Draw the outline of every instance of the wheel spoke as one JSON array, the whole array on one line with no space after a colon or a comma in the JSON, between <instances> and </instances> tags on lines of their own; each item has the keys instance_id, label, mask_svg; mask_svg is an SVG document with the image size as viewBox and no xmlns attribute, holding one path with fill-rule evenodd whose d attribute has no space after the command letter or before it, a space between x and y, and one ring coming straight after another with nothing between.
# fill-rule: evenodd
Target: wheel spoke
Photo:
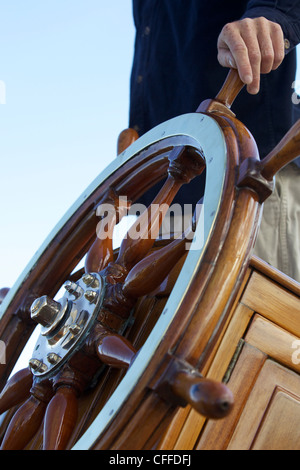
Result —
<instances>
[{"instance_id":1,"label":"wheel spoke","mask_svg":"<svg viewBox=\"0 0 300 470\"><path fill-rule=\"evenodd\" d=\"M117 147L117 155L118 155L128 148L129 146L139 138L139 137L138 133L133 129L129 128L128 129L124 129L120 134L118 138Z\"/></svg>"},{"instance_id":2,"label":"wheel spoke","mask_svg":"<svg viewBox=\"0 0 300 470\"><path fill-rule=\"evenodd\" d=\"M102 217L96 228L97 237L90 249L86 257L85 266L85 271L88 273L95 272L99 272L105 268L109 263L113 261L113 233L115 225L119 222L126 213L130 204L127 200L118 197L118 196L113 189L110 189L100 202L97 208L97 215Z\"/></svg>"},{"instance_id":3,"label":"wheel spoke","mask_svg":"<svg viewBox=\"0 0 300 470\"><path fill-rule=\"evenodd\" d=\"M96 345L96 350L98 357L101 361L107 365L117 368L128 368L132 360L136 353L136 351L129 341L125 338L119 335L115 334L116 335L107 335L99 339Z\"/></svg>"},{"instance_id":4,"label":"wheel spoke","mask_svg":"<svg viewBox=\"0 0 300 470\"><path fill-rule=\"evenodd\" d=\"M0 414L17 405L27 399L30 395L30 391L32 384L33 379L31 371L27 368L26 368L19 371L10 378L3 390L0 396Z\"/></svg>"},{"instance_id":5,"label":"wheel spoke","mask_svg":"<svg viewBox=\"0 0 300 470\"><path fill-rule=\"evenodd\" d=\"M197 411L210 419L218 419L223 418L229 414L233 406L233 396L230 390L223 384L209 379L197 377L185 372L179 372L173 380L171 385L173 393L178 397L182 398L188 403Z\"/></svg>"},{"instance_id":6,"label":"wheel spoke","mask_svg":"<svg viewBox=\"0 0 300 470\"><path fill-rule=\"evenodd\" d=\"M191 147L187 146L172 149L169 158L169 162L168 177L164 185L148 209L143 212L129 230L121 244L118 257L116 262L129 270L145 256L153 246L154 242L158 235L161 224L175 196L183 184L187 183L196 176L202 173L205 167L203 155L198 151Z\"/></svg>"},{"instance_id":7,"label":"wheel spoke","mask_svg":"<svg viewBox=\"0 0 300 470\"><path fill-rule=\"evenodd\" d=\"M31 396L18 410L13 417L9 425L3 440L1 450L22 450L29 442L38 430L42 422L47 403L39 401L35 396Z\"/></svg>"},{"instance_id":8,"label":"wheel spoke","mask_svg":"<svg viewBox=\"0 0 300 470\"><path fill-rule=\"evenodd\" d=\"M194 230L193 226L196 221L194 220L190 226L182 235L166 246L155 251L143 259L133 267L125 279L123 287L123 292L125 296L138 297L147 295L159 286L174 267L179 260L185 253L187 249L187 243L191 241L193 236Z\"/></svg>"},{"instance_id":9,"label":"wheel spoke","mask_svg":"<svg viewBox=\"0 0 300 470\"><path fill-rule=\"evenodd\" d=\"M44 450L65 450L77 420L78 404L76 392L74 388L67 386L60 386L55 395L50 402L46 410L44 426Z\"/></svg>"},{"instance_id":10,"label":"wheel spoke","mask_svg":"<svg viewBox=\"0 0 300 470\"><path fill-rule=\"evenodd\" d=\"M21 450L27 445L38 430L42 422L47 405L53 394L51 385L48 380L40 383L34 380L30 391L31 395L29 399L16 411L8 427L2 443L2 449L9 450Z\"/></svg>"}]
</instances>

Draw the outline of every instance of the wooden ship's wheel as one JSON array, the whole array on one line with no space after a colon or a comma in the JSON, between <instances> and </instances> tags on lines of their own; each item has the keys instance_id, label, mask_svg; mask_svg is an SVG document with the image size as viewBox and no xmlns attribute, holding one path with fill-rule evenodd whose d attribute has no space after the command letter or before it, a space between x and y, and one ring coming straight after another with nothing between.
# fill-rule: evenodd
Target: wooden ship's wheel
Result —
<instances>
[{"instance_id":1,"label":"wooden ship's wheel","mask_svg":"<svg viewBox=\"0 0 300 470\"><path fill-rule=\"evenodd\" d=\"M230 107L243 85L233 69L217 97L202 103L196 113L180 116L158 126L140 138L129 130L120 136L118 158L89 187L54 230L14 286L0 291L1 314L0 337L6 347L6 365L1 364L1 389L0 404L2 449L155 449L179 407L190 406L209 419L226 419L234 404L234 397L225 384L203 377L201 373L222 332L236 295L242 283L256 235L263 201L272 193L274 174L299 154L299 122L264 161L260 161L254 139L244 125L237 120ZM206 187L201 212L196 211L187 230L169 241L158 238L161 223L180 187L206 169ZM124 238L118 250L113 250L112 239L115 225L142 194L163 178L167 179L153 202L137 219ZM41 329L28 366L10 377L14 365L37 324ZM85 268L75 269L85 255Z\"/></svg>"}]
</instances>

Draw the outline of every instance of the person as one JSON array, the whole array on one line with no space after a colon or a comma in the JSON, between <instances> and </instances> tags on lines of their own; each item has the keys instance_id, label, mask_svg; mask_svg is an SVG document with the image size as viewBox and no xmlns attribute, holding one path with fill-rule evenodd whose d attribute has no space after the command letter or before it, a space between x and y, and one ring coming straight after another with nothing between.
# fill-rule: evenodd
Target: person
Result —
<instances>
[{"instance_id":1,"label":"person","mask_svg":"<svg viewBox=\"0 0 300 470\"><path fill-rule=\"evenodd\" d=\"M133 13L136 30L135 46L130 83L130 101L129 126L142 135L153 127L178 115L194 112L202 101L215 96L224 82L229 67L236 68L245 86L233 103L232 109L238 118L250 131L256 140L261 158L265 157L281 139L300 115L298 100L293 99L296 70L296 47L300 41L300 0L133 0ZM275 191L266 202L254 253L282 271L300 282L300 254L298 249L300 240L300 158L294 163L289 164L277 174ZM204 190L204 176L200 176L182 188L174 201L183 204L197 203ZM140 202L149 205L161 184L155 186L142 197Z\"/></svg>"}]
</instances>

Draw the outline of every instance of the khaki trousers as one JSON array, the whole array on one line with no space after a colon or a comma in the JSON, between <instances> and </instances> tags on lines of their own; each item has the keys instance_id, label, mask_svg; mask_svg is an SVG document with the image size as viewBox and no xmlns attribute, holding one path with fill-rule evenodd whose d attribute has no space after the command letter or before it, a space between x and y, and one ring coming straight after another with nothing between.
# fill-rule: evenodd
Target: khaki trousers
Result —
<instances>
[{"instance_id":1,"label":"khaki trousers","mask_svg":"<svg viewBox=\"0 0 300 470\"><path fill-rule=\"evenodd\" d=\"M292 163L282 169L276 176L275 188L273 194L265 201L263 211L262 218L256 242L254 248L254 254L297 281L300 282L300 169L296 164Z\"/></svg>"}]
</instances>

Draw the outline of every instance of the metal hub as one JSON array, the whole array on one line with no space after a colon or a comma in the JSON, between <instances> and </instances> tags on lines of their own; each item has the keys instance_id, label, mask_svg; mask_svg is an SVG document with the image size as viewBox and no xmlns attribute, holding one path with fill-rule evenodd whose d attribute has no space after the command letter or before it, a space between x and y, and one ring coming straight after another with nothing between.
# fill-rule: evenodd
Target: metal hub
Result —
<instances>
[{"instance_id":1,"label":"metal hub","mask_svg":"<svg viewBox=\"0 0 300 470\"><path fill-rule=\"evenodd\" d=\"M29 362L32 373L37 376L51 375L56 372L59 367L66 362L74 350L87 335L99 310L102 301L103 293L103 282L101 277L97 274L85 274L78 282L67 281L63 286L66 292L58 302L45 295L35 300L31 307L31 318L41 325L41 331L33 352L33 355Z\"/></svg>"}]
</instances>

